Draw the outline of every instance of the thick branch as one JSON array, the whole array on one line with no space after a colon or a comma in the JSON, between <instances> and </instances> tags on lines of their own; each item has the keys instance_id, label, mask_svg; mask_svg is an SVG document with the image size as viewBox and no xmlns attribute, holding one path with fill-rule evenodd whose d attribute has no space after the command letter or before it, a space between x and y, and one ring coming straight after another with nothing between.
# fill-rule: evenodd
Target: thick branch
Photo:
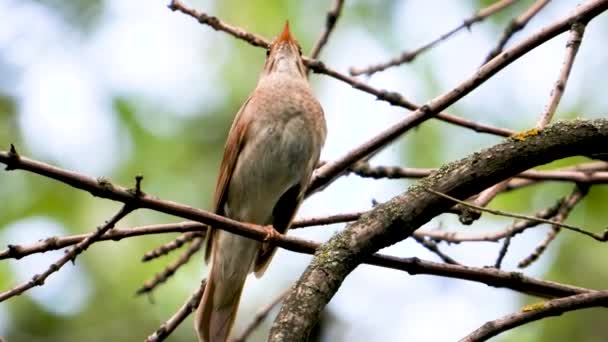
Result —
<instances>
[{"instance_id":1,"label":"thick branch","mask_svg":"<svg viewBox=\"0 0 608 342\"><path fill-rule=\"evenodd\" d=\"M364 260L365 256L408 237L420 226L449 208L453 202L424 190L430 188L460 199L466 199L491 185L529 168L569 156L608 152L608 119L588 120L556 123L544 130L521 139L510 139L500 144L443 167L437 172L421 181L421 185L413 186L405 193L377 206L318 249L312 262L286 299L271 330L270 341L305 341L325 305L332 298L346 276Z\"/></svg>"}]
</instances>

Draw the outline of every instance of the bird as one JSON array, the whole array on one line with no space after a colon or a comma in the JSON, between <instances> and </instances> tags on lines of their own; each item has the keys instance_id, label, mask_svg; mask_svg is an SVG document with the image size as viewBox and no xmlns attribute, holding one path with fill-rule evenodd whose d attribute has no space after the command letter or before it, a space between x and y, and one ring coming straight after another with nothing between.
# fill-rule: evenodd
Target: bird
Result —
<instances>
[{"instance_id":1,"label":"bird","mask_svg":"<svg viewBox=\"0 0 608 342\"><path fill-rule=\"evenodd\" d=\"M269 236L286 233L303 199L326 138L327 130L323 109L313 94L308 81L307 70L303 63L301 47L290 31L289 22L286 20L283 30L272 42L267 50L265 63L255 88L236 114L227 138L217 180L213 202L215 213L246 223L263 226ZM206 239L205 259L210 266L205 289L195 317L195 326L199 342L225 342L229 337L236 315L246 278L252 271L259 279L263 274L277 249L267 241L258 241L210 227Z\"/></svg>"}]
</instances>

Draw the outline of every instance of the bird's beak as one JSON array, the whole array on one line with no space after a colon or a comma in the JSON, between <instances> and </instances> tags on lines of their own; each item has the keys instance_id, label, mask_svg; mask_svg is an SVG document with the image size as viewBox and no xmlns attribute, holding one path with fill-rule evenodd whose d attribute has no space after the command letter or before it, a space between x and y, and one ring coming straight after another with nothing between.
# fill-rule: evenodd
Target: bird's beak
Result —
<instances>
[{"instance_id":1,"label":"bird's beak","mask_svg":"<svg viewBox=\"0 0 608 342\"><path fill-rule=\"evenodd\" d=\"M295 40L290 31L289 26L289 21L286 21L282 32L277 38L275 43L277 44L286 43L293 43L296 41Z\"/></svg>"}]
</instances>

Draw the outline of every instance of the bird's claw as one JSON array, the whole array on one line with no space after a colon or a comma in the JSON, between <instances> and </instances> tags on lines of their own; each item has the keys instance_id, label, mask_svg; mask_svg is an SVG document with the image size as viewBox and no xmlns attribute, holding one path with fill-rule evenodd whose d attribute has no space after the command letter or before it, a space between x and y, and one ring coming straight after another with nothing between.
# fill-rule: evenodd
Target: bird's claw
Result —
<instances>
[{"instance_id":1,"label":"bird's claw","mask_svg":"<svg viewBox=\"0 0 608 342\"><path fill-rule=\"evenodd\" d=\"M265 231L266 232L266 236L264 237L263 242L273 241L277 239L281 234L276 231L272 225L267 225L262 227Z\"/></svg>"}]
</instances>

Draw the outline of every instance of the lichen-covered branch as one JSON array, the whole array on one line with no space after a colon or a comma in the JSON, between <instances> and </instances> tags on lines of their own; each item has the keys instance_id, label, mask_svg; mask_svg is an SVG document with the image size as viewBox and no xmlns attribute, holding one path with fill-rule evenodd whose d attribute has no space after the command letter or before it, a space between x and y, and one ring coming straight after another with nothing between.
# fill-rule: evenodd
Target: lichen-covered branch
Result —
<instances>
[{"instance_id":1,"label":"lichen-covered branch","mask_svg":"<svg viewBox=\"0 0 608 342\"><path fill-rule=\"evenodd\" d=\"M465 199L491 185L532 167L570 156L608 152L608 119L579 120L554 124L536 134L527 136L523 139L511 139L458 161L448 164L404 193L376 207L318 249L312 262L287 297L271 330L269 341L305 341L321 312L336 292L347 275L363 261L367 255L406 238L422 225L449 208L454 203L425 189L431 188L459 199Z\"/></svg>"}]
</instances>

